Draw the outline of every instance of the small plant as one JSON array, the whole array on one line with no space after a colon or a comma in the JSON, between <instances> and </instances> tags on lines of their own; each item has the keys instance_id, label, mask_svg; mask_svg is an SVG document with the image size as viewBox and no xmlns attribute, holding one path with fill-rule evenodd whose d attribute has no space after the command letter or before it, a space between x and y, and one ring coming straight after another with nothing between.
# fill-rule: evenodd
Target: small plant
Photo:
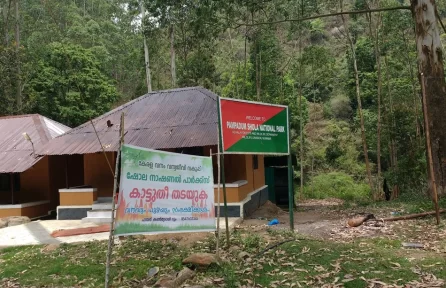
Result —
<instances>
[{"instance_id":1,"label":"small plant","mask_svg":"<svg viewBox=\"0 0 446 288\"><path fill-rule=\"evenodd\" d=\"M257 248L260 248L263 242L263 240L259 235L251 233L250 233L243 237L241 238L244 249L248 250L249 251L255 251L259 249Z\"/></svg>"},{"instance_id":2,"label":"small plant","mask_svg":"<svg viewBox=\"0 0 446 288\"><path fill-rule=\"evenodd\" d=\"M322 174L315 176L304 190L305 197L318 199L331 198L336 198L351 201L363 201L370 198L370 190L368 185L364 183L358 183L348 174L341 172L329 172L331 173Z\"/></svg>"}]
</instances>

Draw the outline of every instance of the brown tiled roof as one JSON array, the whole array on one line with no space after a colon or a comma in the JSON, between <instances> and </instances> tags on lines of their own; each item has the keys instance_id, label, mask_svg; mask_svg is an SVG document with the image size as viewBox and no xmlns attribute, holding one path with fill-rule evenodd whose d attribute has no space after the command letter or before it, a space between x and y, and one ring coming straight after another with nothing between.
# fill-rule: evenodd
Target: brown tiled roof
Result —
<instances>
[{"instance_id":1,"label":"brown tiled roof","mask_svg":"<svg viewBox=\"0 0 446 288\"><path fill-rule=\"evenodd\" d=\"M105 151L117 151L119 143L119 128L121 112L125 113L124 127L125 131L125 143L152 149L162 149L216 145L218 141L217 125L218 121L217 102L217 95L201 87L191 87L153 92L147 94L116 108L109 112L93 120L95 126ZM52 140L38 151L38 155L55 155L96 153L102 150L90 122L87 122L63 135ZM108 120L113 124L110 128L106 125Z\"/></svg>"},{"instance_id":2,"label":"brown tiled roof","mask_svg":"<svg viewBox=\"0 0 446 288\"><path fill-rule=\"evenodd\" d=\"M35 164L41 157L34 155L31 143L24 138L23 133L27 133L30 137L36 150L41 147L53 138L62 134L71 129L64 125L37 114L30 114L28 115L8 116L0 117L0 173L17 173L25 171Z\"/></svg>"}]
</instances>

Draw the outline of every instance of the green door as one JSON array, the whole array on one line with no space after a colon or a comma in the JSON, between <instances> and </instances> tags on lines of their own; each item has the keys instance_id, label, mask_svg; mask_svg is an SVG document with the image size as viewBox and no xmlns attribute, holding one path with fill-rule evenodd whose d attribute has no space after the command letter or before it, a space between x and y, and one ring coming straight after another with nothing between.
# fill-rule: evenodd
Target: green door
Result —
<instances>
[{"instance_id":1,"label":"green door","mask_svg":"<svg viewBox=\"0 0 446 288\"><path fill-rule=\"evenodd\" d=\"M275 171L274 167L265 167L265 181L267 186L268 184L268 198L271 202L276 203L275 183Z\"/></svg>"}]
</instances>

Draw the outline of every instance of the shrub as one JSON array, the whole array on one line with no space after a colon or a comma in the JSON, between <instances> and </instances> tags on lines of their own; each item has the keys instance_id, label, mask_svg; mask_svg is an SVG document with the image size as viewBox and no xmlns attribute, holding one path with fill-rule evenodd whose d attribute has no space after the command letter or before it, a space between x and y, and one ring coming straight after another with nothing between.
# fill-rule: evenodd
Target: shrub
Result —
<instances>
[{"instance_id":1,"label":"shrub","mask_svg":"<svg viewBox=\"0 0 446 288\"><path fill-rule=\"evenodd\" d=\"M366 201L370 196L370 189L368 185L364 183L356 183L351 176L342 172L331 172L318 175L312 178L309 184L304 188L304 193L307 198L314 198L318 199L331 198L337 198L349 201Z\"/></svg>"},{"instance_id":2,"label":"shrub","mask_svg":"<svg viewBox=\"0 0 446 288\"><path fill-rule=\"evenodd\" d=\"M338 96L332 98L330 102L331 110L332 113L335 118L345 120L349 119L352 115L352 108L350 104L350 99L346 96L342 95L338 95Z\"/></svg>"}]
</instances>

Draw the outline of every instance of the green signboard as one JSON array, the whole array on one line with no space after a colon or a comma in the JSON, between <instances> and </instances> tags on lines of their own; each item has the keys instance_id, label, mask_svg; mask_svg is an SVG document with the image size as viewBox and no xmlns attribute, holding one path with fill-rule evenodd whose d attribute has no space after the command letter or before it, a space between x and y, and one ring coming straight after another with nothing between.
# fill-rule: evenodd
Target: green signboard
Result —
<instances>
[{"instance_id":1,"label":"green signboard","mask_svg":"<svg viewBox=\"0 0 446 288\"><path fill-rule=\"evenodd\" d=\"M227 154L264 154L285 155L289 155L289 125L288 106L274 105L256 102L251 102L233 99L219 98L219 102L220 122L223 152Z\"/></svg>"}]
</instances>

